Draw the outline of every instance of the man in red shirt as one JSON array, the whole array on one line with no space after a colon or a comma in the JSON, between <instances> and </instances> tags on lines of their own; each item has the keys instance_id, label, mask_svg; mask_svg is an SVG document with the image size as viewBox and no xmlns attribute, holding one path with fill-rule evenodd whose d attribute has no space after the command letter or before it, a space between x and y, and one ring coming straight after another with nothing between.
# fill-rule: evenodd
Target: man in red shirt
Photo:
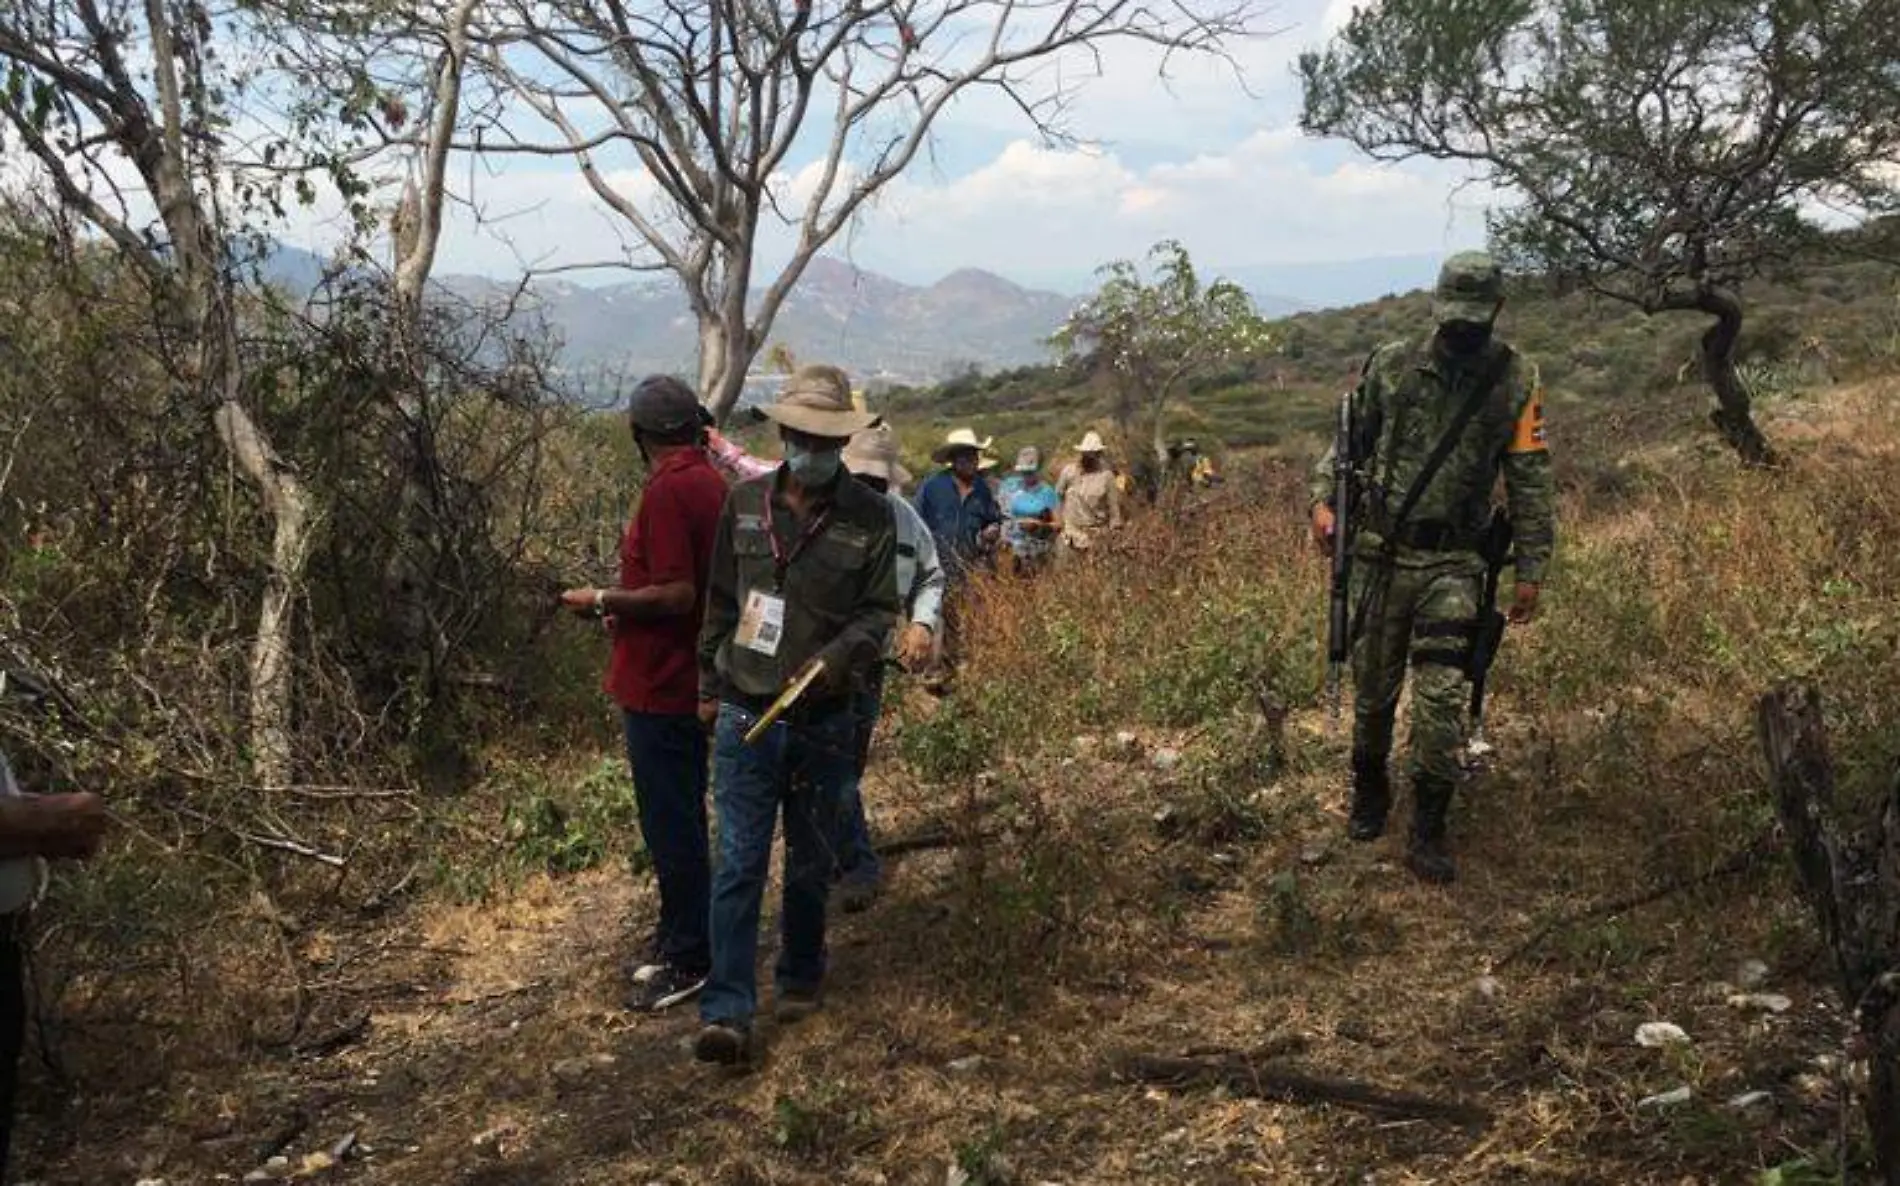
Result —
<instances>
[{"instance_id":1,"label":"man in red shirt","mask_svg":"<svg viewBox=\"0 0 1900 1186\"><path fill-rule=\"evenodd\" d=\"M562 601L577 612L606 618L615 640L604 687L621 709L642 832L659 885L660 915L648 957L636 964L628 1004L635 1009L660 1010L689 999L702 988L709 967L708 738L698 718L698 637L715 534L727 494L727 483L711 465L702 446L710 418L686 385L669 376L649 376L634 388L629 410L632 432L648 471L640 501L622 542L619 584L611 589L568 589Z\"/></svg>"}]
</instances>

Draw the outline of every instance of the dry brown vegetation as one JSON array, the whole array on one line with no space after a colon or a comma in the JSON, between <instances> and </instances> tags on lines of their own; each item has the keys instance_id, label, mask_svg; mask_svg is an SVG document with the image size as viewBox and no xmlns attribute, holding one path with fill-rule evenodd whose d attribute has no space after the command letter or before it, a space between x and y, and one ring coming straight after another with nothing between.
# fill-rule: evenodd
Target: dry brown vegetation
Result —
<instances>
[{"instance_id":1,"label":"dry brown vegetation","mask_svg":"<svg viewBox=\"0 0 1900 1186\"><path fill-rule=\"evenodd\" d=\"M894 859L886 899L836 926L828 1010L799 1029L772 1034L762 1070L735 1080L689 1061L690 1010L648 1019L618 1010L619 967L653 908L649 886L604 860L633 841L617 759L601 733L525 751L513 735L483 749L485 781L451 811L424 800L420 842L435 858L416 902L367 901L359 883L302 918L267 900L207 917L232 930L223 961L118 966L59 996L57 1044L74 1090L30 1092L24 1177L50 1183L241 1176L277 1147L293 1169L353 1132L360 1147L326 1176L387 1183L939 1183L954 1164L974 1182L1743 1182L1774 1166L1781 1182L1822 1181L1835 1163L1842 1097L1832 1063L1845 1029L1823 951L1778 854L1750 722L1752 698L1770 679L1801 672L1826 687L1846 786L1879 792L1900 756L1892 721L1900 563L1900 434L1890 427L1900 388L1883 382L1784 406L1773 431L1794 457L1786 472L1753 475L1682 446L1617 444L1623 463L1570 458L1563 551L1541 622L1507 640L1495 698L1496 769L1463 791L1454 819L1466 875L1450 892L1419 887L1382 845L1342 841L1344 738L1317 711L1321 565L1300 538L1298 477L1273 467L1237 475L1218 497L1146 516L1095 563L1036 584L987 587L974 655L947 701L907 689L883 732L868 798L883 836L946 830L956 843ZM1118 1054L1268 1049L1282 1066L1481 1104L1495 1119L1481 1130L1126 1082ZM1793 1008L1778 1014L1729 1003L1740 964L1756 958ZM112 881L144 866L114 857L62 889L138 900ZM1676 1022L1694 1041L1662 1051L1633 1044L1638 1023ZM220 1002L215 1018L142 1005L196 993ZM289 994L305 996L306 1025L280 1033ZM1688 1104L1642 1109L1638 1101L1684 1085ZM52 941L42 975L70 974ZM1652 887L1656 901L1597 912ZM1770 1094L1745 1110L1727 1104L1746 1090Z\"/></svg>"}]
</instances>

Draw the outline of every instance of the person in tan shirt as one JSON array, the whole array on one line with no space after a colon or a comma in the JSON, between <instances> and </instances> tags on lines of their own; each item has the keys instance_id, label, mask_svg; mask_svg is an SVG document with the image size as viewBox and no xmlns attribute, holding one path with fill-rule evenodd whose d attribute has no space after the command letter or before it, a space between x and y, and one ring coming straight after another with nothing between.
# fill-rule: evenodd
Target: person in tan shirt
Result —
<instances>
[{"instance_id":1,"label":"person in tan shirt","mask_svg":"<svg viewBox=\"0 0 1900 1186\"><path fill-rule=\"evenodd\" d=\"M1123 524L1122 495L1114 473L1104 461L1105 447L1098 433L1090 431L1077 447L1080 460L1065 467L1057 482L1057 492L1061 498L1062 544L1065 552L1084 551L1091 547L1102 529L1118 530Z\"/></svg>"}]
</instances>

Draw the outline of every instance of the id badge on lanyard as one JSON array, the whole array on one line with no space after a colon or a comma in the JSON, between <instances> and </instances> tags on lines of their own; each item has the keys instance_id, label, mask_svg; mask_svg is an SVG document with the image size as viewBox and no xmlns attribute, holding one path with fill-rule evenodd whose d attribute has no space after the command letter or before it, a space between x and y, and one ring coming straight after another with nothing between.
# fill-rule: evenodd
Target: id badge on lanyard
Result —
<instances>
[{"instance_id":1,"label":"id badge on lanyard","mask_svg":"<svg viewBox=\"0 0 1900 1186\"><path fill-rule=\"evenodd\" d=\"M769 591L756 588L748 591L735 634L735 641L741 646L767 657L776 657L784 633L787 605L783 592L786 575L791 565L813 540L823 533L829 523L830 513L828 509L816 516L801 534L788 553L777 536L772 498L768 495L765 506L764 524L774 561L774 587Z\"/></svg>"}]
</instances>

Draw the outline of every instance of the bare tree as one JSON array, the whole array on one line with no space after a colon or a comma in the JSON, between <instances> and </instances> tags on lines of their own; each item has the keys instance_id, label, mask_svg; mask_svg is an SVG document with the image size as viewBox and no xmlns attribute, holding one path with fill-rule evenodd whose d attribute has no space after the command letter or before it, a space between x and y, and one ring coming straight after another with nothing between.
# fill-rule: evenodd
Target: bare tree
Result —
<instances>
[{"instance_id":1,"label":"bare tree","mask_svg":"<svg viewBox=\"0 0 1900 1186\"><path fill-rule=\"evenodd\" d=\"M0 118L50 183L62 204L104 235L142 274L170 372L254 487L272 526L272 543L250 660L250 727L255 775L265 786L287 783L291 774L291 646L295 592L307 558L314 509L296 472L279 457L246 404L229 235L219 187L227 123L210 19L201 5L160 0L49 0L0 8L0 57L11 70L10 85L0 89Z\"/></svg>"},{"instance_id":2,"label":"bare tree","mask_svg":"<svg viewBox=\"0 0 1900 1186\"><path fill-rule=\"evenodd\" d=\"M701 396L721 418L737 403L748 367L810 260L927 147L935 121L958 95L983 90L1004 96L1046 138L1066 137L1065 114L1079 80L1100 69L1100 50L1115 41L1151 45L1165 62L1180 53L1222 56L1233 39L1252 33L1257 0L1188 5L1127 0L803 0L767 4L756 0L496 0L479 13L474 32L488 99L516 109L463 147L482 152L572 157L590 189L628 231L630 264L664 269L677 278L698 325ZM787 260L767 282L754 274L763 230L777 222L791 238ZM628 154L639 167L637 184L609 174Z\"/></svg>"}]
</instances>

